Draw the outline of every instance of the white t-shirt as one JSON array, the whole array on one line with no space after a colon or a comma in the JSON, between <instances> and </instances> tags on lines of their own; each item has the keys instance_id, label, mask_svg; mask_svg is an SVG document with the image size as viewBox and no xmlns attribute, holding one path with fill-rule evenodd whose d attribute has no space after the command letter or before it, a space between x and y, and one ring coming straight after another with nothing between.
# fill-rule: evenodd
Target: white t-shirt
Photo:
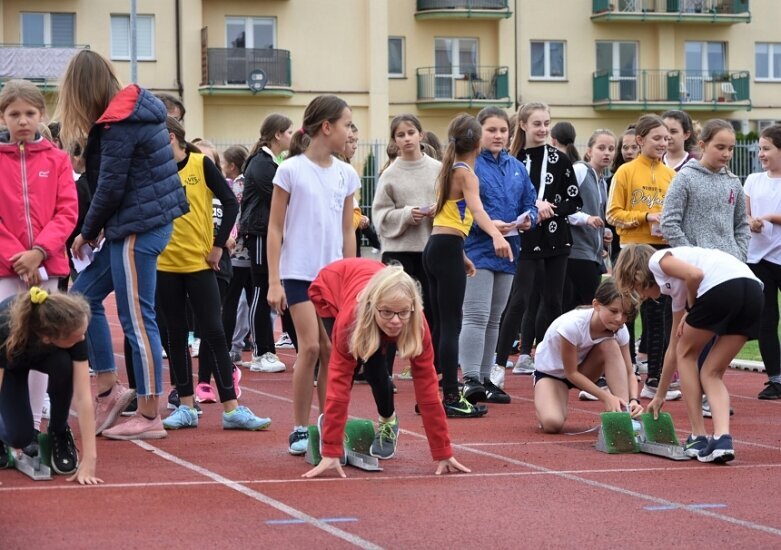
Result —
<instances>
[{"instance_id":1,"label":"white t-shirt","mask_svg":"<svg viewBox=\"0 0 781 550\"><path fill-rule=\"evenodd\" d=\"M307 158L304 153L285 160L277 170L272 183L290 194L285 221L280 263L280 279L313 281L322 267L341 258L343 250L343 219L344 203L347 197L353 194L360 185L360 179L353 167L333 157L331 166L327 168L320 167ZM352 206L348 206L352 213Z\"/></svg>"},{"instance_id":2,"label":"white t-shirt","mask_svg":"<svg viewBox=\"0 0 781 550\"><path fill-rule=\"evenodd\" d=\"M744 192L750 200L751 215L756 218L769 214L776 214L781 213L781 178L770 178L766 172L749 174L744 186ZM751 237L748 248L747 263L757 263L763 259L776 264L781 264L781 227L777 231L772 223L764 221L761 233L750 232Z\"/></svg>"},{"instance_id":3,"label":"white t-shirt","mask_svg":"<svg viewBox=\"0 0 781 550\"><path fill-rule=\"evenodd\" d=\"M629 333L625 325L612 336L601 337L596 339L591 338L590 324L594 309L590 307L572 310L560 316L551 323L537 349L535 357L535 369L558 378L565 379L566 376L561 354L561 342L563 338L577 348L577 362L579 366L594 346L608 339L615 338L620 346L628 345L629 341Z\"/></svg>"},{"instance_id":4,"label":"white t-shirt","mask_svg":"<svg viewBox=\"0 0 781 550\"><path fill-rule=\"evenodd\" d=\"M716 286L727 281L740 278L747 278L759 281L748 266L730 254L716 249L707 249L699 247L676 247L657 251L652 255L649 261L649 267L662 293L672 297L672 308L674 312L683 310L686 306L688 293L684 280L667 275L662 270L660 262L665 255L670 254L675 257L702 270L704 277L698 288L696 298L700 297Z\"/></svg>"}]
</instances>

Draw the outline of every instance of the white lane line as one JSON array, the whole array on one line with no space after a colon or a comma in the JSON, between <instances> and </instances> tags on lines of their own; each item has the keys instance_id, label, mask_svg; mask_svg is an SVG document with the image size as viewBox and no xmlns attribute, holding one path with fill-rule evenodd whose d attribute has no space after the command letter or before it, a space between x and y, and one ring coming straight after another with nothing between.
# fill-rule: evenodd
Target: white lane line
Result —
<instances>
[{"instance_id":1,"label":"white lane line","mask_svg":"<svg viewBox=\"0 0 781 550\"><path fill-rule=\"evenodd\" d=\"M465 474L456 474L440 477L444 482L463 483L465 479L538 477L555 476L561 473L577 475L603 475L662 472L669 474L681 474L687 477L692 470L712 470L712 464L686 468L662 467L651 467L608 469L589 469L546 471L484 472ZM25 493L29 492L112 489L184 488L222 485L221 481L205 480L194 480L190 481L174 481L107 483L94 486L84 486L72 483L64 484L39 484L11 487L0 487L0 493ZM411 475L351 475L347 478L327 477L308 479L299 478L285 479L261 479L231 480L235 483L243 485L275 485L305 483L329 483L382 482L397 483L401 481L431 480L431 473ZM752 464L750 465L731 465L730 470L741 469L745 470L781 468L781 464ZM348 469L348 474L354 471Z\"/></svg>"},{"instance_id":2,"label":"white lane line","mask_svg":"<svg viewBox=\"0 0 781 550\"><path fill-rule=\"evenodd\" d=\"M154 446L144 441L134 440L133 443L145 450L153 452L157 456L184 468L208 478L226 487L273 508L281 512L356 546L360 548L376 550L381 550L382 547L351 533L342 530L264 494L244 486L240 483L222 476L203 467L180 458Z\"/></svg>"}]
</instances>

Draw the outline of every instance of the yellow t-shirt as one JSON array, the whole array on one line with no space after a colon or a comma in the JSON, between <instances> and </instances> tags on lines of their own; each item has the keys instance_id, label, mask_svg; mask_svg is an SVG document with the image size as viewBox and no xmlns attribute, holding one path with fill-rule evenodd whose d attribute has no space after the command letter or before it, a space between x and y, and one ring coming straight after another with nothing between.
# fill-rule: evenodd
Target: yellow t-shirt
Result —
<instances>
[{"instance_id":1,"label":"yellow t-shirt","mask_svg":"<svg viewBox=\"0 0 781 550\"><path fill-rule=\"evenodd\" d=\"M178 172L189 204L189 212L173 221L173 233L170 241L158 259L158 271L181 273L191 273L210 269L205 259L213 247L214 239L212 199L213 193L206 183L204 168L204 154L190 153L187 164Z\"/></svg>"},{"instance_id":2,"label":"yellow t-shirt","mask_svg":"<svg viewBox=\"0 0 781 550\"><path fill-rule=\"evenodd\" d=\"M433 222L433 227L448 227L462 232L464 236L468 236L474 220L471 212L467 206L464 197L460 199L454 200L447 200L444 204L442 210L435 215ZM462 168L472 172L471 167L463 162L455 162L452 169Z\"/></svg>"}]
</instances>

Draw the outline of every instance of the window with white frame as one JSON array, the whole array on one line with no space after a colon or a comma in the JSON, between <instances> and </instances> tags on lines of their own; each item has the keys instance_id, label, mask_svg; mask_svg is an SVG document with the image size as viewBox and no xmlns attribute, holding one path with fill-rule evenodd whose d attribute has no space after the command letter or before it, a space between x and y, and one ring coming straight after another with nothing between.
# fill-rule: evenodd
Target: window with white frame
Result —
<instances>
[{"instance_id":1,"label":"window with white frame","mask_svg":"<svg viewBox=\"0 0 781 550\"><path fill-rule=\"evenodd\" d=\"M566 63L566 49L564 41L531 41L530 77L533 79L541 79L564 80L566 77L565 71Z\"/></svg>"},{"instance_id":2,"label":"window with white frame","mask_svg":"<svg viewBox=\"0 0 781 550\"><path fill-rule=\"evenodd\" d=\"M404 64L405 60L405 41L403 37L388 37L388 75L391 77L403 77L405 74L405 68Z\"/></svg>"},{"instance_id":3,"label":"window with white frame","mask_svg":"<svg viewBox=\"0 0 781 550\"><path fill-rule=\"evenodd\" d=\"M781 80L781 43L755 43L755 74L757 80Z\"/></svg>"},{"instance_id":4,"label":"window with white frame","mask_svg":"<svg viewBox=\"0 0 781 550\"><path fill-rule=\"evenodd\" d=\"M226 48L272 49L276 47L276 20L273 18L257 17L226 17Z\"/></svg>"},{"instance_id":5,"label":"window with white frame","mask_svg":"<svg viewBox=\"0 0 781 550\"><path fill-rule=\"evenodd\" d=\"M130 60L131 54L130 16L125 14L111 15L111 59L116 60ZM138 60L155 60L155 38L154 15L136 15L136 56Z\"/></svg>"},{"instance_id":6,"label":"window with white frame","mask_svg":"<svg viewBox=\"0 0 781 550\"><path fill-rule=\"evenodd\" d=\"M68 13L21 12L20 17L20 43L24 46L40 46L71 47L75 46L75 13Z\"/></svg>"}]
</instances>

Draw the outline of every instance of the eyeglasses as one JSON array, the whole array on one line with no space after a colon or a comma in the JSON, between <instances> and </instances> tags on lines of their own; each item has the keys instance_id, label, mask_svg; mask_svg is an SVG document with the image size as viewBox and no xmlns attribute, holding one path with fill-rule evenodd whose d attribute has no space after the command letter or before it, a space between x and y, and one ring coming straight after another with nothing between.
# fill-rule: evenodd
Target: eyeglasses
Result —
<instances>
[{"instance_id":1,"label":"eyeglasses","mask_svg":"<svg viewBox=\"0 0 781 550\"><path fill-rule=\"evenodd\" d=\"M385 309L376 308L381 318L385 320L391 320L394 316L398 316L400 320L404 321L408 320L413 312L413 310L394 311Z\"/></svg>"}]
</instances>

